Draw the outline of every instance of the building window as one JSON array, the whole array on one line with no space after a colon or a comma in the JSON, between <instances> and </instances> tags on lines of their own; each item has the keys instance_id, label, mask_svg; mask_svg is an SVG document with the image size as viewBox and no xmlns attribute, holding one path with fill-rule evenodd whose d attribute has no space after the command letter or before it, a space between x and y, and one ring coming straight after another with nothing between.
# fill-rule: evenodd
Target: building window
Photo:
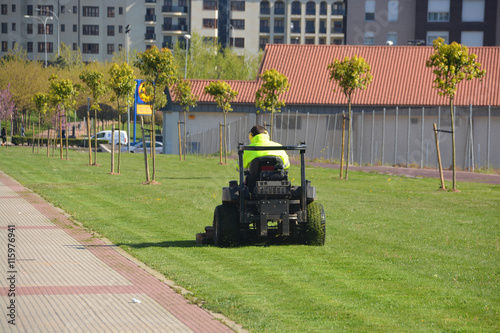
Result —
<instances>
[{"instance_id":1,"label":"building window","mask_svg":"<svg viewBox=\"0 0 500 333\"><path fill-rule=\"evenodd\" d=\"M60 28L61 30L61 32L65 32L65 24L61 24Z\"/></svg>"},{"instance_id":2,"label":"building window","mask_svg":"<svg viewBox=\"0 0 500 333\"><path fill-rule=\"evenodd\" d=\"M262 1L260 4L260 14L267 15L271 14L270 13L270 3L267 1Z\"/></svg>"},{"instance_id":3,"label":"building window","mask_svg":"<svg viewBox=\"0 0 500 333\"><path fill-rule=\"evenodd\" d=\"M43 42L38 42L37 49L38 53L44 53L45 51L45 43Z\"/></svg>"},{"instance_id":4,"label":"building window","mask_svg":"<svg viewBox=\"0 0 500 333\"><path fill-rule=\"evenodd\" d=\"M16 31L16 23L12 23L12 31Z\"/></svg>"},{"instance_id":5,"label":"building window","mask_svg":"<svg viewBox=\"0 0 500 333\"><path fill-rule=\"evenodd\" d=\"M78 49L77 43L73 43L72 46L73 51L77 51Z\"/></svg>"},{"instance_id":6,"label":"building window","mask_svg":"<svg viewBox=\"0 0 500 333\"><path fill-rule=\"evenodd\" d=\"M53 25L51 24L46 24L45 27L45 33L44 30L44 25L42 24L38 24L38 34L42 35L45 34L52 35L53 33Z\"/></svg>"},{"instance_id":7,"label":"building window","mask_svg":"<svg viewBox=\"0 0 500 333\"><path fill-rule=\"evenodd\" d=\"M325 45L326 43L326 38L319 38L319 45Z\"/></svg>"},{"instance_id":8,"label":"building window","mask_svg":"<svg viewBox=\"0 0 500 333\"><path fill-rule=\"evenodd\" d=\"M107 35L110 36L114 36L115 34L115 26L111 25L108 25L107 28Z\"/></svg>"},{"instance_id":9,"label":"building window","mask_svg":"<svg viewBox=\"0 0 500 333\"><path fill-rule=\"evenodd\" d=\"M245 28L245 20L237 19L233 19L235 20L230 20L230 24L232 25L234 29L239 30L244 30Z\"/></svg>"},{"instance_id":10,"label":"building window","mask_svg":"<svg viewBox=\"0 0 500 333\"><path fill-rule=\"evenodd\" d=\"M8 32L8 27L7 23L1 23L1 33L3 34L7 34Z\"/></svg>"},{"instance_id":11,"label":"building window","mask_svg":"<svg viewBox=\"0 0 500 333\"><path fill-rule=\"evenodd\" d=\"M114 44L107 44L107 54L114 54Z\"/></svg>"},{"instance_id":12,"label":"building window","mask_svg":"<svg viewBox=\"0 0 500 333\"><path fill-rule=\"evenodd\" d=\"M29 23L28 25L27 23L27 34L33 34L33 24Z\"/></svg>"},{"instance_id":13,"label":"building window","mask_svg":"<svg viewBox=\"0 0 500 333\"><path fill-rule=\"evenodd\" d=\"M375 37L373 32L365 32L364 37L364 45L374 45L375 43Z\"/></svg>"},{"instance_id":14,"label":"building window","mask_svg":"<svg viewBox=\"0 0 500 333\"><path fill-rule=\"evenodd\" d=\"M244 38L230 38L230 45L234 46L236 48L244 48Z\"/></svg>"},{"instance_id":15,"label":"building window","mask_svg":"<svg viewBox=\"0 0 500 333\"><path fill-rule=\"evenodd\" d=\"M426 43L428 45L433 45L433 41L438 38L440 37L444 39L445 43L449 44L449 32L447 31L429 31L427 32Z\"/></svg>"},{"instance_id":16,"label":"building window","mask_svg":"<svg viewBox=\"0 0 500 333\"><path fill-rule=\"evenodd\" d=\"M119 15L123 15L123 7L119 7Z\"/></svg>"},{"instance_id":17,"label":"building window","mask_svg":"<svg viewBox=\"0 0 500 333\"><path fill-rule=\"evenodd\" d=\"M316 44L315 43L314 38L306 38L305 40L305 44L312 45Z\"/></svg>"},{"instance_id":18,"label":"building window","mask_svg":"<svg viewBox=\"0 0 500 333\"><path fill-rule=\"evenodd\" d=\"M334 45L343 45L343 40L339 38L333 38L331 44Z\"/></svg>"},{"instance_id":19,"label":"building window","mask_svg":"<svg viewBox=\"0 0 500 333\"><path fill-rule=\"evenodd\" d=\"M307 21L306 22L306 29L305 33L315 33L315 21L313 20L309 20Z\"/></svg>"},{"instance_id":20,"label":"building window","mask_svg":"<svg viewBox=\"0 0 500 333\"><path fill-rule=\"evenodd\" d=\"M118 51L122 51L123 49L123 44L118 44Z\"/></svg>"},{"instance_id":21,"label":"building window","mask_svg":"<svg viewBox=\"0 0 500 333\"><path fill-rule=\"evenodd\" d=\"M332 15L345 15L345 6L344 2L340 1L338 1L332 4Z\"/></svg>"},{"instance_id":22,"label":"building window","mask_svg":"<svg viewBox=\"0 0 500 333\"><path fill-rule=\"evenodd\" d=\"M483 46L484 31L462 31L461 36L461 43L462 45L466 45L468 47L479 47Z\"/></svg>"},{"instance_id":23,"label":"building window","mask_svg":"<svg viewBox=\"0 0 500 333\"><path fill-rule=\"evenodd\" d=\"M49 53L53 53L53 44L52 42L48 42L47 45L47 52Z\"/></svg>"},{"instance_id":24,"label":"building window","mask_svg":"<svg viewBox=\"0 0 500 333\"><path fill-rule=\"evenodd\" d=\"M300 20L292 20L291 23L291 33L300 33L301 31L300 24Z\"/></svg>"},{"instance_id":25,"label":"building window","mask_svg":"<svg viewBox=\"0 0 500 333\"><path fill-rule=\"evenodd\" d=\"M83 11L82 16L87 17L99 17L99 7L95 6L83 6ZM86 44L89 45L91 44Z\"/></svg>"},{"instance_id":26,"label":"building window","mask_svg":"<svg viewBox=\"0 0 500 333\"><path fill-rule=\"evenodd\" d=\"M391 22L396 22L398 21L399 7L399 0L389 0L388 3L388 21Z\"/></svg>"},{"instance_id":27,"label":"building window","mask_svg":"<svg viewBox=\"0 0 500 333\"><path fill-rule=\"evenodd\" d=\"M87 54L99 54L99 44L95 43L83 43L82 46L82 53Z\"/></svg>"},{"instance_id":28,"label":"building window","mask_svg":"<svg viewBox=\"0 0 500 333\"><path fill-rule=\"evenodd\" d=\"M301 15L301 3L298 1L294 1L293 3L292 1L291 11L292 15Z\"/></svg>"},{"instance_id":29,"label":"building window","mask_svg":"<svg viewBox=\"0 0 500 333\"><path fill-rule=\"evenodd\" d=\"M16 12L16 4L12 4L12 11L13 13Z\"/></svg>"},{"instance_id":30,"label":"building window","mask_svg":"<svg viewBox=\"0 0 500 333\"><path fill-rule=\"evenodd\" d=\"M284 15L285 13L285 6L283 1L276 1L274 5L274 14L277 15Z\"/></svg>"},{"instance_id":31,"label":"building window","mask_svg":"<svg viewBox=\"0 0 500 333\"><path fill-rule=\"evenodd\" d=\"M217 8L217 1L215 0L203 0L203 9L206 10L216 10Z\"/></svg>"},{"instance_id":32,"label":"building window","mask_svg":"<svg viewBox=\"0 0 500 333\"><path fill-rule=\"evenodd\" d=\"M115 8L113 7L107 7L107 17L113 18L114 16L115 18Z\"/></svg>"},{"instance_id":33,"label":"building window","mask_svg":"<svg viewBox=\"0 0 500 333\"><path fill-rule=\"evenodd\" d=\"M449 0L429 0L428 5L428 21L431 22L448 22L449 20L449 16L450 4Z\"/></svg>"},{"instance_id":34,"label":"building window","mask_svg":"<svg viewBox=\"0 0 500 333\"><path fill-rule=\"evenodd\" d=\"M28 15L32 16L33 14L33 6L31 5L27 5L27 15Z\"/></svg>"},{"instance_id":35,"label":"building window","mask_svg":"<svg viewBox=\"0 0 500 333\"><path fill-rule=\"evenodd\" d=\"M119 29L118 29L120 34L123 33L123 26L121 25L119 25Z\"/></svg>"},{"instance_id":36,"label":"building window","mask_svg":"<svg viewBox=\"0 0 500 333\"><path fill-rule=\"evenodd\" d=\"M61 12L61 13L65 13L65 6L61 6L61 10L60 8Z\"/></svg>"},{"instance_id":37,"label":"building window","mask_svg":"<svg viewBox=\"0 0 500 333\"><path fill-rule=\"evenodd\" d=\"M280 33L280 34L284 33L284 20L282 19L275 19L274 24L274 33Z\"/></svg>"},{"instance_id":38,"label":"building window","mask_svg":"<svg viewBox=\"0 0 500 333\"><path fill-rule=\"evenodd\" d=\"M484 22L485 10L485 0L463 0L462 11L462 22Z\"/></svg>"},{"instance_id":39,"label":"building window","mask_svg":"<svg viewBox=\"0 0 500 333\"><path fill-rule=\"evenodd\" d=\"M1 45L2 51L3 52L7 52L8 50L8 42L6 41L2 41Z\"/></svg>"},{"instance_id":40,"label":"building window","mask_svg":"<svg viewBox=\"0 0 500 333\"><path fill-rule=\"evenodd\" d=\"M83 35L95 35L95 36L99 35L99 25L83 25Z\"/></svg>"},{"instance_id":41,"label":"building window","mask_svg":"<svg viewBox=\"0 0 500 333\"><path fill-rule=\"evenodd\" d=\"M73 6L73 8L72 12L75 14L77 14L78 10L77 12L78 8L77 6Z\"/></svg>"},{"instance_id":42,"label":"building window","mask_svg":"<svg viewBox=\"0 0 500 333\"><path fill-rule=\"evenodd\" d=\"M268 33L270 32L269 21L268 19L261 19L260 21L259 32L264 33Z\"/></svg>"},{"instance_id":43,"label":"building window","mask_svg":"<svg viewBox=\"0 0 500 333\"><path fill-rule=\"evenodd\" d=\"M32 53L33 51L33 42L27 42L27 51L28 53Z\"/></svg>"},{"instance_id":44,"label":"building window","mask_svg":"<svg viewBox=\"0 0 500 333\"><path fill-rule=\"evenodd\" d=\"M284 40L283 37L274 37L274 44L284 44Z\"/></svg>"},{"instance_id":45,"label":"building window","mask_svg":"<svg viewBox=\"0 0 500 333\"><path fill-rule=\"evenodd\" d=\"M234 11L245 11L245 1L231 1L231 10Z\"/></svg>"},{"instance_id":46,"label":"building window","mask_svg":"<svg viewBox=\"0 0 500 333\"><path fill-rule=\"evenodd\" d=\"M391 46L392 45L398 45L398 33L396 32L388 32L387 35L387 42L392 42Z\"/></svg>"},{"instance_id":47,"label":"building window","mask_svg":"<svg viewBox=\"0 0 500 333\"><path fill-rule=\"evenodd\" d=\"M78 31L77 26L78 25L73 25L73 32L77 32Z\"/></svg>"},{"instance_id":48,"label":"building window","mask_svg":"<svg viewBox=\"0 0 500 333\"><path fill-rule=\"evenodd\" d=\"M365 21L374 21L375 19L375 0L366 0L365 3Z\"/></svg>"},{"instance_id":49,"label":"building window","mask_svg":"<svg viewBox=\"0 0 500 333\"><path fill-rule=\"evenodd\" d=\"M259 40L259 47L260 49L264 49L266 45L267 43L268 45L269 39L266 37L261 37Z\"/></svg>"},{"instance_id":50,"label":"building window","mask_svg":"<svg viewBox=\"0 0 500 333\"><path fill-rule=\"evenodd\" d=\"M3 15L7 15L8 13L8 8L7 4L2 4L1 7L1 14Z\"/></svg>"},{"instance_id":51,"label":"building window","mask_svg":"<svg viewBox=\"0 0 500 333\"><path fill-rule=\"evenodd\" d=\"M315 3L311 1L308 1L306 5L306 15L315 15L316 13L315 7Z\"/></svg>"},{"instance_id":52,"label":"building window","mask_svg":"<svg viewBox=\"0 0 500 333\"><path fill-rule=\"evenodd\" d=\"M203 28L211 29L215 29L217 24L216 20L214 19L203 19Z\"/></svg>"},{"instance_id":53,"label":"building window","mask_svg":"<svg viewBox=\"0 0 500 333\"><path fill-rule=\"evenodd\" d=\"M48 6L44 5L46 6L38 6L39 14L39 15L44 16L52 16L53 8L53 6Z\"/></svg>"}]
</instances>

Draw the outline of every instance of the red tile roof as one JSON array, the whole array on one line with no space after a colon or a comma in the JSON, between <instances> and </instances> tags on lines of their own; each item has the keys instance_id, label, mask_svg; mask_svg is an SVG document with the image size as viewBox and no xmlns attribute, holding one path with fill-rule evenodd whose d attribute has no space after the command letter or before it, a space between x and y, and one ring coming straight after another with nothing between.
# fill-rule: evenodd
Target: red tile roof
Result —
<instances>
[{"instance_id":1,"label":"red tile roof","mask_svg":"<svg viewBox=\"0 0 500 333\"><path fill-rule=\"evenodd\" d=\"M357 91L353 97L353 105L378 105L421 106L448 105L448 98L439 96L432 86L434 75L431 69L426 67L425 63L434 50L431 46L347 46L274 44L266 46L260 72L273 68L287 76L291 87L283 96L287 104L332 105L344 105L348 102L342 92L333 90L338 88L337 84L329 81L329 74L327 67L335 58L340 60L355 55L362 57L370 64L373 80L364 91ZM477 62L482 64L481 68L486 70L486 75L483 80L464 81L460 84L454 101L455 105L497 106L500 105L500 47L470 47L469 52L477 55ZM255 103L255 90L260 87L260 81L227 81L233 89L239 92L236 103ZM192 80L194 93L200 96L200 102L212 102L211 97L203 93L203 88L211 81L207 80Z\"/></svg>"}]
</instances>

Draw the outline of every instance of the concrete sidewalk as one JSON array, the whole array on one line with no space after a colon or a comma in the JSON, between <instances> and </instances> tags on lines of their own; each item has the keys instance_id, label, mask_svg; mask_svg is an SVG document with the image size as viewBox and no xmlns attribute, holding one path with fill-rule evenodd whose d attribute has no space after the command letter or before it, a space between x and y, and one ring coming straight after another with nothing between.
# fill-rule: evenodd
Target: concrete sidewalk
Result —
<instances>
[{"instance_id":1,"label":"concrete sidewalk","mask_svg":"<svg viewBox=\"0 0 500 333\"><path fill-rule=\"evenodd\" d=\"M157 274L148 271L142 265L115 246L95 237L74 223L64 214L0 171L0 332L226 332L243 331L239 326L221 317L217 318L212 314L196 305L192 304L181 295L177 293Z\"/></svg>"}]
</instances>

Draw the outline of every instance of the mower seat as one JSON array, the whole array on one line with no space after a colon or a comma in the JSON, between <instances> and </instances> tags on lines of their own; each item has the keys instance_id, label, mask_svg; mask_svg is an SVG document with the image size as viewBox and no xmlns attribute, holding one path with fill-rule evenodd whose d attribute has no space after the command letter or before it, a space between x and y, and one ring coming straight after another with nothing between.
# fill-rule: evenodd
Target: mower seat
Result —
<instances>
[{"instance_id":1,"label":"mower seat","mask_svg":"<svg viewBox=\"0 0 500 333\"><path fill-rule=\"evenodd\" d=\"M253 193L255 186L257 181L279 181L288 180L288 172L284 168L283 162L280 157L276 156L263 156L256 158L250 162L248 170L248 175L246 183L249 189L250 193Z\"/></svg>"}]
</instances>

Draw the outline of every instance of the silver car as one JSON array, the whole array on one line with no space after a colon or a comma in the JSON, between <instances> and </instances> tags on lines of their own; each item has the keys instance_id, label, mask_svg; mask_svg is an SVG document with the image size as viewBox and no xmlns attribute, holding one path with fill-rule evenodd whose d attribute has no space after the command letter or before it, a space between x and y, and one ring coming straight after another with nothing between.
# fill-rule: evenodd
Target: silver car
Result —
<instances>
[{"instance_id":1,"label":"silver car","mask_svg":"<svg viewBox=\"0 0 500 333\"><path fill-rule=\"evenodd\" d=\"M144 153L143 142L140 142L140 143L131 148L130 152L133 153ZM163 144L160 142L155 142L155 151L157 154L161 154L163 150ZM150 152L150 141L146 142L146 148L148 153Z\"/></svg>"}]
</instances>

